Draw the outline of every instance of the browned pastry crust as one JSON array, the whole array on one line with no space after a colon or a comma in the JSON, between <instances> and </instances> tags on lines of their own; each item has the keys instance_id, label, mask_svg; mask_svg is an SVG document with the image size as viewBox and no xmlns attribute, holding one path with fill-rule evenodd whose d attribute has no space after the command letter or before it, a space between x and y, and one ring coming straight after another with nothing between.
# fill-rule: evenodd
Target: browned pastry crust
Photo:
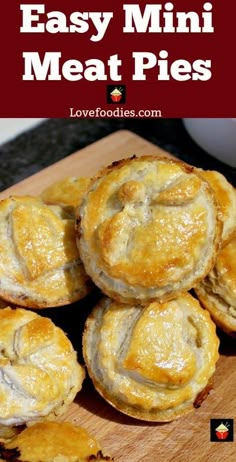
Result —
<instances>
[{"instance_id":1,"label":"browned pastry crust","mask_svg":"<svg viewBox=\"0 0 236 462\"><path fill-rule=\"evenodd\" d=\"M39 199L28 196L19 196L6 199L0 201L0 250L1 254L0 267L0 297L13 304L28 307L39 308L69 304L86 296L91 290L92 286L90 278L86 274L78 252L75 239L74 218L69 217L63 208L59 206L47 206Z\"/></svg>"},{"instance_id":2,"label":"browned pastry crust","mask_svg":"<svg viewBox=\"0 0 236 462\"><path fill-rule=\"evenodd\" d=\"M202 305L208 310L216 324L224 331L228 334L236 337L236 232L231 239L222 248L218 254L215 265L204 280L199 283L195 289L195 291Z\"/></svg>"},{"instance_id":3,"label":"browned pastry crust","mask_svg":"<svg viewBox=\"0 0 236 462\"><path fill-rule=\"evenodd\" d=\"M18 435L8 442L4 444L0 444L0 460L7 462L78 462L101 461L112 461L113 459L109 456L104 455L99 444L96 439L92 436L82 427L76 426L69 422L43 422L35 424L24 430Z\"/></svg>"},{"instance_id":4,"label":"browned pastry crust","mask_svg":"<svg viewBox=\"0 0 236 462\"><path fill-rule=\"evenodd\" d=\"M212 379L218 357L218 351L219 341L216 335L216 327L207 311L203 310L197 300L188 293L182 293L173 300L162 303L156 301L145 306L122 304L104 297L94 309L87 319L83 336L83 353L88 372L96 389L103 397L107 401L118 410L135 418L150 421L169 421L174 420L191 411L206 397L212 385Z\"/></svg>"},{"instance_id":5,"label":"browned pastry crust","mask_svg":"<svg viewBox=\"0 0 236 462\"><path fill-rule=\"evenodd\" d=\"M77 392L81 389L85 374L84 369L78 362L76 353L65 333L50 320L31 311L20 308L14 309L9 308L0 309L0 425L10 426L27 424L47 418L52 419L64 412L76 396Z\"/></svg>"},{"instance_id":6,"label":"browned pastry crust","mask_svg":"<svg viewBox=\"0 0 236 462\"><path fill-rule=\"evenodd\" d=\"M213 265L221 236L222 228L222 216L216 203L213 192L208 183L200 177L194 168L172 159L149 156L126 159L115 163L103 170L94 178L81 207L77 212L77 240L80 254L86 270L97 286L107 295L119 301L127 303L138 300L142 303L158 298L162 300L170 299L177 293L191 288L208 273Z\"/></svg>"}]
</instances>

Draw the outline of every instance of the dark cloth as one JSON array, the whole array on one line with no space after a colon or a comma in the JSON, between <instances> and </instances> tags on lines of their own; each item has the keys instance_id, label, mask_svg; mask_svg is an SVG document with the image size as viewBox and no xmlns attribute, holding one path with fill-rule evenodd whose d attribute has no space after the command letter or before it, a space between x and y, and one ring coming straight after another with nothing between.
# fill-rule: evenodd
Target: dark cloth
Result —
<instances>
[{"instance_id":1,"label":"dark cloth","mask_svg":"<svg viewBox=\"0 0 236 462\"><path fill-rule=\"evenodd\" d=\"M207 154L193 141L187 133L181 119L59 119L48 119L32 129L25 132L15 138L11 141L0 146L0 191L16 183L78 150L120 129L130 130L166 150L188 163L206 169L217 170L224 174L231 183L236 185L236 169L226 165Z\"/></svg>"}]
</instances>

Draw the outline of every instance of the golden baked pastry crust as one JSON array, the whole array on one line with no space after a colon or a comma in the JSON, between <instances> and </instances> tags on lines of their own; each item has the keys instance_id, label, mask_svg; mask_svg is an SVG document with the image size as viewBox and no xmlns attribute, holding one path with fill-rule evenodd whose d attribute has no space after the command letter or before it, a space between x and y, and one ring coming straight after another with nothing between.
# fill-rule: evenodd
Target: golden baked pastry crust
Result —
<instances>
[{"instance_id":1,"label":"golden baked pastry crust","mask_svg":"<svg viewBox=\"0 0 236 462\"><path fill-rule=\"evenodd\" d=\"M201 178L192 167L171 159L146 156L116 162L99 173L93 181L81 207L77 212L77 240L81 257L87 272L96 284L105 294L122 302L133 302L137 299L144 303L158 297L163 300L173 297L177 292L191 288L208 273L213 264L222 229L221 217L211 189L206 181Z\"/></svg>"},{"instance_id":2,"label":"golden baked pastry crust","mask_svg":"<svg viewBox=\"0 0 236 462\"><path fill-rule=\"evenodd\" d=\"M0 202L0 251L1 255L0 268L0 296L4 299L17 305L37 308L64 305L81 299L91 291L91 282L85 271L79 255L75 240L74 218L69 218L62 207L45 205L41 200L28 196L11 197Z\"/></svg>"},{"instance_id":3,"label":"golden baked pastry crust","mask_svg":"<svg viewBox=\"0 0 236 462\"><path fill-rule=\"evenodd\" d=\"M79 207L86 193L90 183L92 179L84 177L67 177L55 182L44 190L40 195L44 202L48 204L56 204L70 206L75 207Z\"/></svg>"},{"instance_id":4,"label":"golden baked pastry crust","mask_svg":"<svg viewBox=\"0 0 236 462\"><path fill-rule=\"evenodd\" d=\"M223 221L222 244L223 244L230 240L236 229L236 190L228 181L224 176L224 175L216 171L204 170L199 169L199 173L204 179L208 181L213 190L217 200L221 208L223 216Z\"/></svg>"},{"instance_id":5,"label":"golden baked pastry crust","mask_svg":"<svg viewBox=\"0 0 236 462\"><path fill-rule=\"evenodd\" d=\"M173 300L162 303L157 301L149 304L144 307L119 303L104 297L88 317L83 336L83 353L88 372L97 391L113 406L122 412L136 418L149 421L171 421L191 411L195 404L199 404L199 396L206 389L214 373L218 354L219 341L216 335L215 325L211 319L209 313L201 308L198 301L187 293L183 293Z\"/></svg>"},{"instance_id":6,"label":"golden baked pastry crust","mask_svg":"<svg viewBox=\"0 0 236 462\"><path fill-rule=\"evenodd\" d=\"M77 392L81 389L84 376L84 369L77 361L77 356L70 341L62 330L54 325L50 319L38 315L30 310L3 308L0 313L0 425L20 425L46 418L53 418L62 413L73 400Z\"/></svg>"},{"instance_id":7,"label":"golden baked pastry crust","mask_svg":"<svg viewBox=\"0 0 236 462\"><path fill-rule=\"evenodd\" d=\"M24 462L73 462L103 461L109 461L113 460L111 457L103 455L100 445L95 438L88 433L85 429L68 422L43 422L37 423L26 429L10 441L0 446L0 458L7 462L12 461L12 457L17 455L17 460Z\"/></svg>"},{"instance_id":8,"label":"golden baked pastry crust","mask_svg":"<svg viewBox=\"0 0 236 462\"><path fill-rule=\"evenodd\" d=\"M231 237L230 241L225 244L218 254L214 268L210 272L204 280L199 283L195 289L195 291L201 303L210 313L216 324L227 333L233 336L236 336L236 233Z\"/></svg>"}]
</instances>

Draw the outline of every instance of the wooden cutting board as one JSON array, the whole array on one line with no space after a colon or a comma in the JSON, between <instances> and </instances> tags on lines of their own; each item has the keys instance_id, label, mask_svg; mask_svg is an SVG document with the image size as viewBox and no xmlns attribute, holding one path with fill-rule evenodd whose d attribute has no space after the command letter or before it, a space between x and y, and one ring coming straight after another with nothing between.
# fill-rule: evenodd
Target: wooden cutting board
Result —
<instances>
[{"instance_id":1,"label":"wooden cutting board","mask_svg":"<svg viewBox=\"0 0 236 462\"><path fill-rule=\"evenodd\" d=\"M188 415L174 422L164 424L148 423L130 418L115 410L99 396L88 379L85 382L82 390L61 420L69 420L83 426L98 438L105 449L114 457L116 462L157 462L161 461L170 462L219 462L236 460L236 451L235 442L210 442L210 419L233 419L236 415L236 360L235 356L236 350L234 341L220 333L221 342L220 355L215 376L214 389L200 408ZM66 176L89 176L93 174L101 167L121 158L128 157L134 154L166 154L165 152L131 132L122 130L110 135L103 139L73 154L51 166L0 193L0 198L15 194L30 194L37 195L48 185ZM50 315L60 322L73 342L77 335L79 344L82 326L77 324L79 317L78 313L90 309L91 300L85 300L74 306L58 308L55 315L55 309L45 310L46 315Z\"/></svg>"}]
</instances>

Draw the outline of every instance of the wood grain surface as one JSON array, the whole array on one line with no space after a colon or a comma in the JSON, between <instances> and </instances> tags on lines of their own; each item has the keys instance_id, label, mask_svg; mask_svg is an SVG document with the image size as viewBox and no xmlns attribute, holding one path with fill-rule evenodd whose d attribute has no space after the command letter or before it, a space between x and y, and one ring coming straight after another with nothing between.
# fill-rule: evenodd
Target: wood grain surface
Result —
<instances>
[{"instance_id":1,"label":"wood grain surface","mask_svg":"<svg viewBox=\"0 0 236 462\"><path fill-rule=\"evenodd\" d=\"M61 420L69 420L82 426L98 438L108 453L112 455L117 462L206 462L236 461L236 449L235 442L210 442L210 419L234 419L236 412L236 374L235 341L219 332L221 342L220 347L220 358L218 362L214 380L214 389L199 409L195 410L190 414L174 422L162 424L148 423L130 418L115 410L98 395L88 378L84 383L82 390ZM58 180L67 176L92 176L100 167L105 166L115 160L133 155L166 154L160 149L136 135L128 131L118 131L49 167L0 193L0 199L10 195L39 194L47 186ZM78 350L79 359L82 360L80 348L83 323L94 301L94 297L89 297L69 307L54 308L46 310L41 310L41 314L51 316L67 333Z\"/></svg>"}]
</instances>

